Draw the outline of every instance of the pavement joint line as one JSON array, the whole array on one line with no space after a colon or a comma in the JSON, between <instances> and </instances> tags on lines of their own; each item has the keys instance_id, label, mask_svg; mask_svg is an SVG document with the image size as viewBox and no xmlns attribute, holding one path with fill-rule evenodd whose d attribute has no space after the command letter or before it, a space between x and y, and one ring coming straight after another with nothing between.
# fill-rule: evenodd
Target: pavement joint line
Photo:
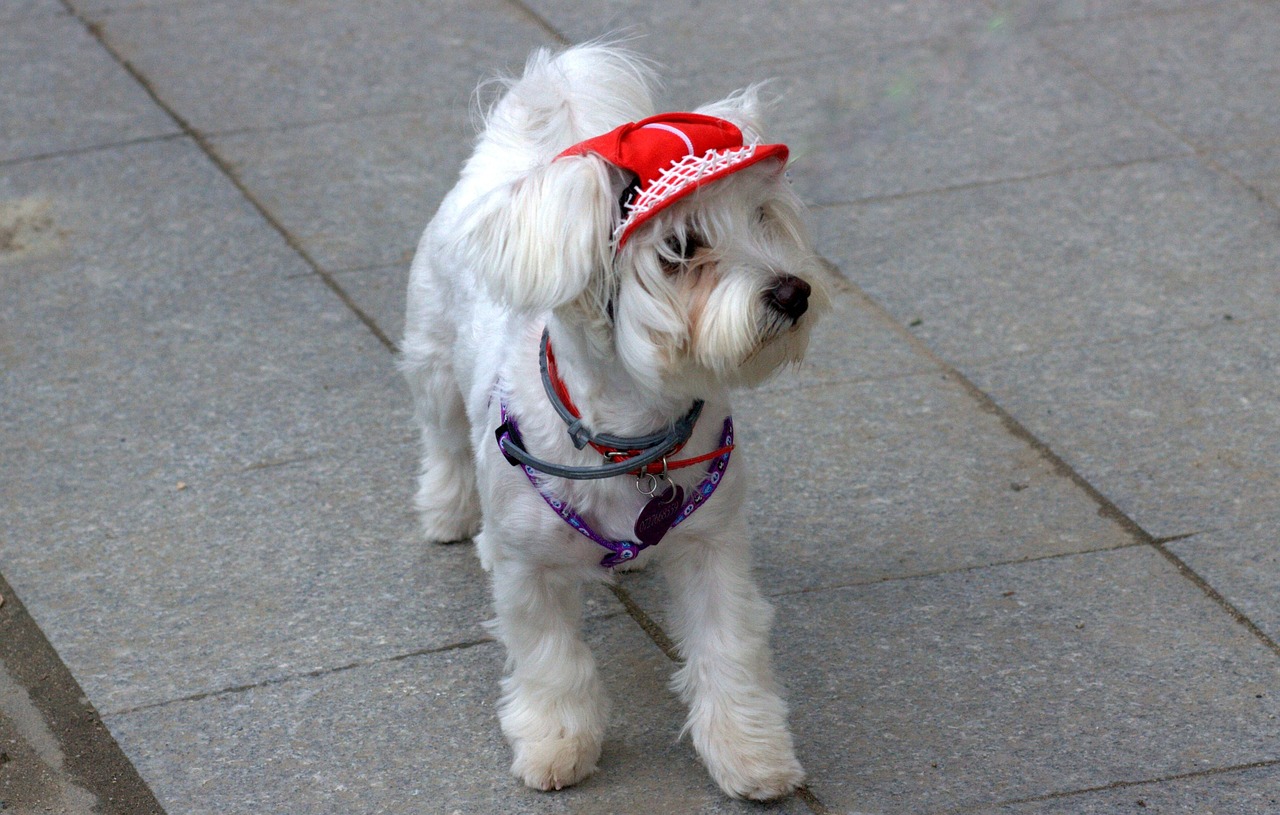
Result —
<instances>
[{"instance_id":1,"label":"pavement joint line","mask_svg":"<svg viewBox=\"0 0 1280 815\"><path fill-rule=\"evenodd\" d=\"M366 265L336 269L331 272L335 277L359 274L366 274L378 272L400 272L407 271L408 261L403 262L379 263ZM412 252L413 248L409 246L408 251Z\"/></svg>"},{"instance_id":2,"label":"pavement joint line","mask_svg":"<svg viewBox=\"0 0 1280 815\"><path fill-rule=\"evenodd\" d=\"M804 393L817 390L821 391L834 387L851 386L876 383L886 383L900 381L922 376L941 375L946 378L945 372L934 369L923 369L915 371L907 371L889 374L872 374L861 376L840 377L815 381L802 384L789 385L784 388L777 386L765 385L756 389L756 393L776 393L783 390L788 393Z\"/></svg>"},{"instance_id":3,"label":"pavement joint line","mask_svg":"<svg viewBox=\"0 0 1280 815\"><path fill-rule=\"evenodd\" d=\"M802 587L768 594L769 598L780 598L829 591L878 585L897 582L921 580L999 568L1010 567L1076 557L1123 551L1142 547L1147 545L1139 540L1125 544L1016 559L996 561L933 571L886 576L826 585Z\"/></svg>"},{"instance_id":4,"label":"pavement joint line","mask_svg":"<svg viewBox=\"0 0 1280 815\"><path fill-rule=\"evenodd\" d=\"M568 46L572 44L572 40L557 28L547 19L536 11L523 0L506 0L507 4L533 23L545 33L553 38L562 46Z\"/></svg>"},{"instance_id":5,"label":"pavement joint line","mask_svg":"<svg viewBox=\"0 0 1280 815\"><path fill-rule=\"evenodd\" d=\"M1197 587L1235 621L1242 626L1274 654L1280 658L1280 645L1193 569L1128 515L1040 439L959 370L942 358L898 321L880 304L850 280L850 291L878 314L921 355L934 361L944 372L944 376L953 377L981 409L996 417L1010 434L1039 454L1061 476L1065 477L1085 493L1098 507L1098 514L1116 524L1136 542L1152 547L1174 566L1177 571Z\"/></svg>"},{"instance_id":6,"label":"pavement joint line","mask_svg":"<svg viewBox=\"0 0 1280 815\"><path fill-rule=\"evenodd\" d=\"M1273 198L1262 188L1246 180L1237 173L1224 165L1208 152L1197 150L1197 157L1212 170L1228 178L1251 194L1262 204L1280 213L1280 199ZM1226 149L1214 152L1228 152ZM1273 226L1278 225L1273 221Z\"/></svg>"},{"instance_id":7,"label":"pavement joint line","mask_svg":"<svg viewBox=\"0 0 1280 815\"><path fill-rule=\"evenodd\" d=\"M838 815L838 813L825 805L810 789L807 784L795 790L795 796L807 806L814 815Z\"/></svg>"},{"instance_id":8,"label":"pavement joint line","mask_svg":"<svg viewBox=\"0 0 1280 815\"><path fill-rule=\"evenodd\" d=\"M1067 339L1072 341L1071 347L1075 349L1092 349L1131 343L1135 337L1148 338L1163 338L1217 330L1225 323L1237 326L1255 323L1276 321L1280 316L1279 312L1265 312L1247 316L1237 316L1229 314L1220 314L1201 322L1192 322L1155 328L1135 334L1122 334L1094 339L1088 336L1070 332L1053 335L1056 339ZM967 359L963 364L976 369L1040 355L1059 347L1062 343L1047 343L1020 350Z\"/></svg>"},{"instance_id":9,"label":"pavement joint line","mask_svg":"<svg viewBox=\"0 0 1280 815\"><path fill-rule=\"evenodd\" d=\"M318 678L342 673L352 670L396 663L418 657L440 654L495 643L492 637L483 637L478 639L465 641L429 648L423 648L378 659L360 660L338 666L327 667L305 672L294 673L257 682L225 687L217 690L206 691L106 712L103 717L117 718L140 712L188 702L195 702L289 683L301 680Z\"/></svg>"},{"instance_id":10,"label":"pavement joint line","mask_svg":"<svg viewBox=\"0 0 1280 815\"><path fill-rule=\"evenodd\" d=\"M354 299L311 255L302 244L248 187L226 160L219 155L207 138L163 99L142 72L109 44L101 25L90 20L71 4L71 0L60 0L68 12L80 22L111 58L125 70L163 112L169 116L255 209L268 225L281 235L287 244L311 269L315 274L364 325L389 352L397 353L397 346L370 315L357 304Z\"/></svg>"},{"instance_id":11,"label":"pavement joint line","mask_svg":"<svg viewBox=\"0 0 1280 815\"><path fill-rule=\"evenodd\" d=\"M1038 30L1053 28L1059 28L1092 23L1111 23L1137 19L1154 18L1197 12L1220 10L1221 5L1217 3L1204 3L1199 5L1184 6L1172 8L1157 8L1108 14L1098 17L1080 17L1061 20L1048 20L1029 27ZM1003 11L998 4L992 0L983 0L984 4L995 11Z\"/></svg>"},{"instance_id":12,"label":"pavement joint line","mask_svg":"<svg viewBox=\"0 0 1280 815\"><path fill-rule=\"evenodd\" d=\"M233 475L243 474L268 469L273 469L316 460L322 456L318 453L289 457L274 459L264 460L247 465L234 471Z\"/></svg>"},{"instance_id":13,"label":"pavement joint line","mask_svg":"<svg viewBox=\"0 0 1280 815\"><path fill-rule=\"evenodd\" d=\"M683 660L680 656L673 642L661 627L640 606L623 587L614 582L610 582L606 585L623 606L626 612L640 627L669 659L676 664L683 664Z\"/></svg>"},{"instance_id":14,"label":"pavement joint line","mask_svg":"<svg viewBox=\"0 0 1280 815\"><path fill-rule=\"evenodd\" d=\"M949 815L979 810L1058 800L1094 793L1127 789L1135 787L1216 776L1280 766L1280 759L1269 759L1245 764L1199 770L1142 780L1122 780L1103 785L1003 801L978 803L941 811L938 815Z\"/></svg>"},{"instance_id":15,"label":"pavement joint line","mask_svg":"<svg viewBox=\"0 0 1280 815\"><path fill-rule=\"evenodd\" d=\"M0 159L0 169L24 164L79 156L99 152L145 144L179 140L187 137L186 133L176 131L171 133L141 137L119 141L103 143L53 152L14 157L7 159Z\"/></svg>"},{"instance_id":16,"label":"pavement joint line","mask_svg":"<svg viewBox=\"0 0 1280 815\"><path fill-rule=\"evenodd\" d=\"M1190 149L1195 157L1210 169L1225 176L1250 193L1261 203L1280 212L1280 202L1248 182L1216 160L1213 155L1245 149L1250 149L1251 145L1234 146L1230 145L1212 146L1199 144L1161 116L1143 105L1137 98L1096 74L1091 68L1043 38L1038 38L1039 44L1065 61L1079 73L1118 98L1131 108L1147 118ZM1204 6L1191 9L1168 9L1163 14L1178 14L1190 11L1201 12L1213 7Z\"/></svg>"},{"instance_id":17,"label":"pavement joint line","mask_svg":"<svg viewBox=\"0 0 1280 815\"><path fill-rule=\"evenodd\" d=\"M1216 529L1204 529L1195 531L1152 539L1152 543L1156 545L1162 545L1192 538L1204 534L1216 531Z\"/></svg>"},{"instance_id":18,"label":"pavement joint line","mask_svg":"<svg viewBox=\"0 0 1280 815\"><path fill-rule=\"evenodd\" d=\"M1196 586L1239 624L1244 627L1276 655L1280 658L1280 644L1266 633L1249 617L1232 603L1180 557L1167 548L1165 544L1152 540L1149 544L1176 568L1180 574Z\"/></svg>"},{"instance_id":19,"label":"pavement joint line","mask_svg":"<svg viewBox=\"0 0 1280 815\"><path fill-rule=\"evenodd\" d=\"M407 274L411 258L401 261L391 261L375 263L366 265L340 268L330 270L329 274L336 278L378 273L393 274ZM283 279L290 280L311 278L313 272L309 271L286 273ZM405 249L412 254L413 248L409 247Z\"/></svg>"},{"instance_id":20,"label":"pavement joint line","mask_svg":"<svg viewBox=\"0 0 1280 815\"><path fill-rule=\"evenodd\" d=\"M887 203L920 197L966 191L1007 184L1016 184L1067 176L1073 174L1117 170L1144 164L1153 164L1197 157L1193 145L1187 145L1190 152L1169 153L1100 164L1079 165L1041 172L965 182L943 186L866 196L840 201L828 201L805 204L811 210L838 209L844 207Z\"/></svg>"},{"instance_id":21,"label":"pavement joint line","mask_svg":"<svg viewBox=\"0 0 1280 815\"><path fill-rule=\"evenodd\" d=\"M984 22L971 24L961 24L952 31L894 40L885 39L877 43L867 51L879 53L950 45L957 40L984 35L990 31L990 20ZM784 56L776 56L760 60L754 65L767 68L781 68L808 62L821 62L841 57L848 58L848 46L833 46L833 47Z\"/></svg>"},{"instance_id":22,"label":"pavement joint line","mask_svg":"<svg viewBox=\"0 0 1280 815\"><path fill-rule=\"evenodd\" d=\"M299 130L383 119L417 117L426 117L431 114L420 107L398 109L378 110L306 119L298 119L293 121L235 127L224 130L207 130L204 134L210 141L248 136L284 134Z\"/></svg>"}]
</instances>

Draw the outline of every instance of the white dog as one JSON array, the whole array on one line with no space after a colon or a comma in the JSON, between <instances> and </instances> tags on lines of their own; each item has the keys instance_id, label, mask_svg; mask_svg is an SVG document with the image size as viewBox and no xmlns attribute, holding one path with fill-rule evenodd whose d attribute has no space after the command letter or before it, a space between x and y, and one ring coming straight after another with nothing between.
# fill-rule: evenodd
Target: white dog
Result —
<instances>
[{"instance_id":1,"label":"white dog","mask_svg":"<svg viewBox=\"0 0 1280 815\"><path fill-rule=\"evenodd\" d=\"M579 631L583 581L611 579L611 569L660 555L675 604L669 622L683 662L672 683L691 710L685 729L716 782L731 796L768 800L793 792L804 780L769 665L768 640L772 611L751 579L742 452L734 451L728 389L759 383L782 365L801 360L814 314L826 303L815 282L820 269L801 222L801 205L783 176L787 148L760 142L756 93L746 90L694 113L653 115L651 72L636 56L596 43L553 55L540 50L492 109L473 155L421 239L411 271L402 367L412 387L424 453L416 503L427 538L444 543L474 537L482 565L491 572L497 619L490 625L509 653L499 718L514 752L513 773L529 786L546 790L574 784L595 771L608 711L597 669Z\"/></svg>"}]
</instances>

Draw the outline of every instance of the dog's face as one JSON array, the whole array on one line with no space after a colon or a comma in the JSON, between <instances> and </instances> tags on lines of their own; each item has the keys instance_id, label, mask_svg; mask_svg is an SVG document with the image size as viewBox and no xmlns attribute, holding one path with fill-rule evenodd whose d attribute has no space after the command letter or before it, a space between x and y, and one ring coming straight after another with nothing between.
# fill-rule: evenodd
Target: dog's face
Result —
<instances>
[{"instance_id":1,"label":"dog's face","mask_svg":"<svg viewBox=\"0 0 1280 815\"><path fill-rule=\"evenodd\" d=\"M597 347L610 345L631 376L654 393L699 397L711 381L731 386L756 385L785 364L799 362L807 346L810 326L827 302L819 284L820 267L801 219L802 207L777 161L763 161L704 185L642 223L619 248L613 238L621 216L620 198L632 178L597 155L586 154L553 160L484 199L472 213L460 243L494 297L523 312L553 310L560 319L585 329ZM737 97L707 108L706 112L733 120L758 139L749 106L755 99Z\"/></svg>"},{"instance_id":2,"label":"dog's face","mask_svg":"<svg viewBox=\"0 0 1280 815\"><path fill-rule=\"evenodd\" d=\"M807 345L810 326L827 301L817 283L818 266L801 219L801 205L775 163L762 163L716 181L659 214L633 233L614 259L616 352L633 376L667 390L695 392L708 378L730 385L756 385L786 363L800 362Z\"/></svg>"}]
</instances>

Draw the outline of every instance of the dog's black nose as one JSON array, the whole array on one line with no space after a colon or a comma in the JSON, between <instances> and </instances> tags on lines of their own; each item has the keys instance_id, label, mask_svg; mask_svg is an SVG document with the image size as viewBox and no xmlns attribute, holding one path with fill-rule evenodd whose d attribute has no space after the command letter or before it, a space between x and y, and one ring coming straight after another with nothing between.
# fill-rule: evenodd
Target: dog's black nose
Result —
<instances>
[{"instance_id":1,"label":"dog's black nose","mask_svg":"<svg viewBox=\"0 0 1280 815\"><path fill-rule=\"evenodd\" d=\"M802 279L789 275L781 275L774 282L773 286L765 292L765 299L769 306L795 320L799 319L806 311L808 307L808 300L811 293L811 286Z\"/></svg>"}]
</instances>

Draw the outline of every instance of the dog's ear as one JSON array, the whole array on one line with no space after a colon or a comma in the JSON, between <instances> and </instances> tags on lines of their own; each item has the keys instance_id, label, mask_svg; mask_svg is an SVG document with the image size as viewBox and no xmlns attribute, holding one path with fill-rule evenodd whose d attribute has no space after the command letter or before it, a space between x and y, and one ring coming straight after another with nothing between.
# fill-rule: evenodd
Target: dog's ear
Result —
<instances>
[{"instance_id":1,"label":"dog's ear","mask_svg":"<svg viewBox=\"0 0 1280 815\"><path fill-rule=\"evenodd\" d=\"M735 124L742 130L747 142L756 142L763 141L763 118L773 102L761 98L766 92L766 83L757 83L733 93L722 100L705 105L697 109L697 113L725 119Z\"/></svg>"},{"instance_id":2,"label":"dog's ear","mask_svg":"<svg viewBox=\"0 0 1280 815\"><path fill-rule=\"evenodd\" d=\"M611 243L617 204L612 188L610 166L596 155L562 157L536 169L484 197L467 219L459 244L491 295L516 310L529 312L548 310L569 302L586 292L611 265Z\"/></svg>"}]
</instances>

